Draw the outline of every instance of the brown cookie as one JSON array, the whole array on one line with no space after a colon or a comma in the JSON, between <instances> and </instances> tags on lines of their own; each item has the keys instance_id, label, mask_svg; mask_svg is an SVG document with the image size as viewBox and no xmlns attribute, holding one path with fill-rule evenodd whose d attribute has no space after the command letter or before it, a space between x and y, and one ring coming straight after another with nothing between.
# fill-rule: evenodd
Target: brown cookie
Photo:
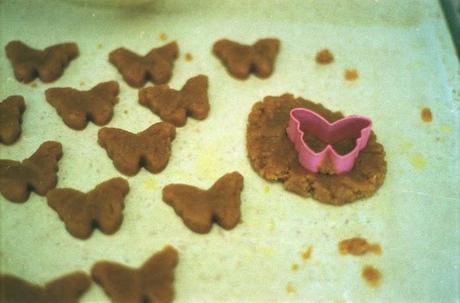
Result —
<instances>
[{"instance_id":1,"label":"brown cookie","mask_svg":"<svg viewBox=\"0 0 460 303\"><path fill-rule=\"evenodd\" d=\"M80 130L85 128L90 120L97 125L105 125L110 121L113 115L113 107L118 102L119 84L115 81L109 81L97 85L91 89L86 91L80 91L69 87L61 88L51 88L46 90L45 95L48 103L54 107L63 120L66 125L73 129Z\"/></svg>"},{"instance_id":2,"label":"brown cookie","mask_svg":"<svg viewBox=\"0 0 460 303\"><path fill-rule=\"evenodd\" d=\"M216 42L213 47L213 52L215 56L217 56L230 74L239 79L247 79L251 73L253 73L260 78L267 78L272 74L274 67L274 63L280 47L280 41L277 39L269 39L260 39L254 44L250 46L241 44L236 42L225 39L220 40Z\"/></svg>"},{"instance_id":3,"label":"brown cookie","mask_svg":"<svg viewBox=\"0 0 460 303\"><path fill-rule=\"evenodd\" d=\"M89 276L82 272L75 272L61 277L47 283L43 286L35 285L14 276L5 274L0 274L0 302L5 303L78 303L80 298L89 288L91 284L91 280Z\"/></svg>"},{"instance_id":4,"label":"brown cookie","mask_svg":"<svg viewBox=\"0 0 460 303\"><path fill-rule=\"evenodd\" d=\"M105 261L98 262L92 268L91 273L94 281L102 287L107 295L110 297L113 303L139 303L146 302L165 303L172 302L174 298L174 290L173 286L174 278L174 270L178 263L178 252L172 246L166 246L162 251L158 252L151 257L139 268L135 269L116 263Z\"/></svg>"},{"instance_id":5,"label":"brown cookie","mask_svg":"<svg viewBox=\"0 0 460 303\"><path fill-rule=\"evenodd\" d=\"M8 144L12 144L17 141L20 135L21 131L22 115L26 108L23 96L15 96L10 96L2 101L0 104L0 143Z\"/></svg>"},{"instance_id":6,"label":"brown cookie","mask_svg":"<svg viewBox=\"0 0 460 303\"><path fill-rule=\"evenodd\" d=\"M53 189L57 183L58 162L62 155L62 147L59 142L51 141L47 141L40 145L37 151L30 157L21 162L12 160L0 160L0 193L7 199L13 202L25 202L28 198L31 191L43 196L47 194L49 190Z\"/></svg>"},{"instance_id":7,"label":"brown cookie","mask_svg":"<svg viewBox=\"0 0 460 303\"><path fill-rule=\"evenodd\" d=\"M70 188L54 189L48 192L47 197L48 205L58 213L59 217L65 224L67 231L73 236L81 239L85 239L89 238L94 228L98 227L104 234L114 234L119 228L123 219L124 199L129 191L129 184L125 179L119 178L113 178L98 185L92 190L86 193Z\"/></svg>"},{"instance_id":8,"label":"brown cookie","mask_svg":"<svg viewBox=\"0 0 460 303\"><path fill-rule=\"evenodd\" d=\"M154 48L144 56L141 56L125 48L119 48L113 51L109 55L109 60L118 70L122 75L125 81L132 87L143 87L148 80L156 84L162 84L166 83L171 79L174 62L178 56L179 50L176 42L172 42L159 48Z\"/></svg>"},{"instance_id":9,"label":"brown cookie","mask_svg":"<svg viewBox=\"0 0 460 303\"><path fill-rule=\"evenodd\" d=\"M371 252L377 255L381 255L382 250L380 245L376 243L371 245L366 239L359 237L355 237L349 239L343 240L338 243L338 249L341 255L346 255L348 254L356 256L361 256Z\"/></svg>"},{"instance_id":10,"label":"brown cookie","mask_svg":"<svg viewBox=\"0 0 460 303\"><path fill-rule=\"evenodd\" d=\"M139 103L158 115L162 120L173 124L176 126L181 126L185 125L188 115L195 119L202 120L206 118L209 112L209 103L207 91L208 89L208 78L204 75L198 75L188 80L180 91L170 89L168 85L161 85L144 88L139 91Z\"/></svg>"},{"instance_id":11,"label":"brown cookie","mask_svg":"<svg viewBox=\"0 0 460 303\"><path fill-rule=\"evenodd\" d=\"M137 174L140 168L144 167L149 171L153 173L157 173L163 170L168 163L171 152L171 142L175 137L175 127L168 123L162 121L151 126L145 130L136 134L117 128L103 128L99 130L98 137L98 142L100 146L106 149L108 155L112 160L116 168L123 174L131 176Z\"/></svg>"},{"instance_id":12,"label":"brown cookie","mask_svg":"<svg viewBox=\"0 0 460 303\"><path fill-rule=\"evenodd\" d=\"M31 48L20 41L11 41L5 46L6 54L13 67L16 79L21 82L28 83L38 77L39 77L42 82L51 82L56 80L62 75L65 68L69 63L71 61L78 56L79 52L77 44L73 43L65 43L53 45L48 47L43 50L39 50Z\"/></svg>"},{"instance_id":13,"label":"brown cookie","mask_svg":"<svg viewBox=\"0 0 460 303\"><path fill-rule=\"evenodd\" d=\"M240 220L240 203L241 205L240 195L243 188L244 177L237 172L233 172L225 175L218 179L211 188L207 190L203 190L196 187L183 184L170 184L163 188L163 201L173 207L177 215L181 217L185 225L193 231L197 233L208 233L211 229L213 222L228 230L234 228Z\"/></svg>"},{"instance_id":14,"label":"brown cookie","mask_svg":"<svg viewBox=\"0 0 460 303\"><path fill-rule=\"evenodd\" d=\"M344 174L338 175L331 175L307 172L299 163L298 156L293 144L289 139L286 132L290 115L290 111L294 108L306 108L314 111L322 116L330 122L343 118L343 114L339 112L332 112L321 105L301 98L294 98L290 93L277 97L265 97L263 101L257 102L253 107L248 119L247 133L246 135L249 160L254 170L264 178L270 181L282 181L285 189L306 197L311 197L326 204L340 205L371 196L376 192L383 183L386 173L385 151L382 145L378 143L375 134L371 133L367 146L360 153L352 170ZM355 143L352 138L332 145L339 154L343 154L353 148ZM314 150L321 150L325 147L322 142L306 133L303 140Z\"/></svg>"}]
</instances>

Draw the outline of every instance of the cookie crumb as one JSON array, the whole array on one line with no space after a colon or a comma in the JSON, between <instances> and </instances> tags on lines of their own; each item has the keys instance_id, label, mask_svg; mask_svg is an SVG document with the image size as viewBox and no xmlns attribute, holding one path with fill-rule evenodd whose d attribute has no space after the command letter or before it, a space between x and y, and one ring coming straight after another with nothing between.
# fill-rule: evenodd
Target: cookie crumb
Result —
<instances>
[{"instance_id":1,"label":"cookie crumb","mask_svg":"<svg viewBox=\"0 0 460 303\"><path fill-rule=\"evenodd\" d=\"M306 248L305 252L304 250L301 255L302 259L307 260L311 257L311 255L313 248L312 246L309 246L307 250Z\"/></svg>"},{"instance_id":2,"label":"cookie crumb","mask_svg":"<svg viewBox=\"0 0 460 303\"><path fill-rule=\"evenodd\" d=\"M189 62L193 60L193 57L191 53L190 52L186 52L188 53L185 53L185 61Z\"/></svg>"},{"instance_id":3,"label":"cookie crumb","mask_svg":"<svg viewBox=\"0 0 460 303\"><path fill-rule=\"evenodd\" d=\"M424 107L421 112L421 117L423 122L429 123L431 122L433 118L432 113L430 108Z\"/></svg>"},{"instance_id":4,"label":"cookie crumb","mask_svg":"<svg viewBox=\"0 0 460 303\"><path fill-rule=\"evenodd\" d=\"M97 47L99 49L100 49L104 46L102 45L104 44L101 43L97 44L96 48Z\"/></svg>"},{"instance_id":5,"label":"cookie crumb","mask_svg":"<svg viewBox=\"0 0 460 303\"><path fill-rule=\"evenodd\" d=\"M374 288L378 286L382 278L382 276L381 272L372 266L371 265L367 265L363 268L361 276L367 282L369 286Z\"/></svg>"},{"instance_id":6,"label":"cookie crumb","mask_svg":"<svg viewBox=\"0 0 460 303\"><path fill-rule=\"evenodd\" d=\"M353 81L357 79L359 77L358 73L356 69L346 69L344 73L344 78L349 81Z\"/></svg>"},{"instance_id":7,"label":"cookie crumb","mask_svg":"<svg viewBox=\"0 0 460 303\"><path fill-rule=\"evenodd\" d=\"M168 37L165 33L161 33L159 37L161 39L159 40L165 41L169 38Z\"/></svg>"},{"instance_id":8,"label":"cookie crumb","mask_svg":"<svg viewBox=\"0 0 460 303\"><path fill-rule=\"evenodd\" d=\"M358 237L354 237L349 239L343 240L338 243L338 249L341 255L346 255L348 254L356 256L361 256L371 252L377 255L381 255L381 246L378 244L370 244L366 239Z\"/></svg>"},{"instance_id":9,"label":"cookie crumb","mask_svg":"<svg viewBox=\"0 0 460 303\"><path fill-rule=\"evenodd\" d=\"M86 84L85 81L81 80L83 81L80 81L80 86L84 86Z\"/></svg>"},{"instance_id":10,"label":"cookie crumb","mask_svg":"<svg viewBox=\"0 0 460 303\"><path fill-rule=\"evenodd\" d=\"M316 56L316 62L319 64L328 64L332 62L333 62L334 58L332 53L331 53L329 49L323 49L317 53Z\"/></svg>"},{"instance_id":11,"label":"cookie crumb","mask_svg":"<svg viewBox=\"0 0 460 303\"><path fill-rule=\"evenodd\" d=\"M297 271L299 269L299 265L295 263L294 264L293 263L291 267L292 271Z\"/></svg>"},{"instance_id":12,"label":"cookie crumb","mask_svg":"<svg viewBox=\"0 0 460 303\"><path fill-rule=\"evenodd\" d=\"M128 114L128 110L124 110L124 112L123 110L124 114Z\"/></svg>"},{"instance_id":13,"label":"cookie crumb","mask_svg":"<svg viewBox=\"0 0 460 303\"><path fill-rule=\"evenodd\" d=\"M37 88L37 83L35 82L34 81L31 85L32 88Z\"/></svg>"}]
</instances>

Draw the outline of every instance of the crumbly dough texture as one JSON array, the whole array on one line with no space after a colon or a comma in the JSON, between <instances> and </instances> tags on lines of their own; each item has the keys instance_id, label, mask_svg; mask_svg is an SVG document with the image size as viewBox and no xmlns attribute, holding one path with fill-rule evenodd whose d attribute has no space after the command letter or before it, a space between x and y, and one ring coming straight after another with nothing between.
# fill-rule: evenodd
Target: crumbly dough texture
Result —
<instances>
[{"instance_id":1,"label":"crumbly dough texture","mask_svg":"<svg viewBox=\"0 0 460 303\"><path fill-rule=\"evenodd\" d=\"M119 228L123 219L124 199L129 191L129 184L124 178L113 178L99 184L92 190L86 193L70 188L52 189L47 195L47 201L49 206L58 213L59 217L65 224L66 228L70 234L77 238L84 239L89 238L94 228L97 227L105 234L114 234Z\"/></svg>"},{"instance_id":2,"label":"crumbly dough texture","mask_svg":"<svg viewBox=\"0 0 460 303\"><path fill-rule=\"evenodd\" d=\"M106 149L108 155L112 160L117 170L126 175L131 176L137 174L141 167L145 167L149 172L156 173L161 172L166 166L169 160L171 152L171 143L175 137L176 132L175 128L172 124L165 122L159 122L151 126L145 130L136 134L127 131L122 129L105 127L99 130L98 135L98 142L100 146Z\"/></svg>"},{"instance_id":3,"label":"crumbly dough texture","mask_svg":"<svg viewBox=\"0 0 460 303\"><path fill-rule=\"evenodd\" d=\"M0 274L0 302L9 303L78 303L80 298L89 288L91 284L91 280L89 276L82 272L74 272L49 282L43 286L33 284L11 275L4 275Z\"/></svg>"},{"instance_id":4,"label":"crumbly dough texture","mask_svg":"<svg viewBox=\"0 0 460 303\"><path fill-rule=\"evenodd\" d=\"M90 120L100 126L109 123L113 115L113 107L118 101L119 86L116 81L102 82L87 91L80 91L76 89L68 87L62 88L50 88L45 91L46 101L55 108L57 112L62 118L65 124L71 128L77 130L81 130L85 128Z\"/></svg>"},{"instance_id":5,"label":"crumbly dough texture","mask_svg":"<svg viewBox=\"0 0 460 303\"><path fill-rule=\"evenodd\" d=\"M216 57L220 59L222 63L230 74L236 78L241 79L247 79L252 72L259 78L267 78L272 74L274 67L275 60L280 48L280 40L272 38L268 38L266 39L261 39L252 45L246 45L226 39L218 40L213 47L213 52Z\"/></svg>"},{"instance_id":6,"label":"crumbly dough texture","mask_svg":"<svg viewBox=\"0 0 460 303\"><path fill-rule=\"evenodd\" d=\"M57 80L63 73L68 64L79 55L79 50L76 43L65 43L53 45L41 50L34 49L19 41L10 41L5 48L6 54L12 65L16 79L20 82L28 83L39 77L42 82L51 82Z\"/></svg>"},{"instance_id":7,"label":"crumbly dough texture","mask_svg":"<svg viewBox=\"0 0 460 303\"><path fill-rule=\"evenodd\" d=\"M0 193L9 201L18 203L27 201L31 190L42 196L47 194L49 190L53 189L57 183L58 162L62 155L62 147L59 142L51 141L47 141L41 145L33 155L21 162L12 160L0 160Z\"/></svg>"},{"instance_id":8,"label":"crumbly dough texture","mask_svg":"<svg viewBox=\"0 0 460 303\"><path fill-rule=\"evenodd\" d=\"M193 231L197 233L207 233L211 230L213 222L215 222L226 230L232 229L239 223L241 215L240 210L241 201L240 197L243 186L244 177L237 172L233 172L225 175L218 179L211 188L207 190L203 190L193 186L182 184L170 184L163 188L163 201L174 208L177 215L181 217L185 225Z\"/></svg>"},{"instance_id":9,"label":"crumbly dough texture","mask_svg":"<svg viewBox=\"0 0 460 303\"><path fill-rule=\"evenodd\" d=\"M172 42L161 47L152 49L151 51L144 56L139 55L125 48L119 48L113 51L109 55L109 62L115 66L122 75L124 79L130 86L138 88L144 86L147 81L151 81L155 84L163 84L168 82L172 76L172 73L174 62L177 58L179 54L178 44L176 42Z\"/></svg>"},{"instance_id":10,"label":"crumbly dough texture","mask_svg":"<svg viewBox=\"0 0 460 303\"><path fill-rule=\"evenodd\" d=\"M178 263L178 253L174 247L166 246L163 250L155 254L146 261L140 268L134 269L117 263L106 261L101 261L92 266L91 273L94 281L102 287L107 295L110 297L113 303L125 303L130 302L134 303L141 302L149 302L168 303L173 301L174 297L174 290L173 286L174 278L174 270Z\"/></svg>"},{"instance_id":11,"label":"crumbly dough texture","mask_svg":"<svg viewBox=\"0 0 460 303\"><path fill-rule=\"evenodd\" d=\"M247 142L248 156L253 169L264 178L270 181L282 181L285 189L305 197L312 197L321 202L334 205L342 205L373 195L383 183L387 168L384 148L377 140L375 133L371 133L367 146L360 153L352 170L342 175L317 174L306 171L298 162L298 156L293 144L289 139L286 133L290 110L297 107L307 108L316 112L331 122L335 121L343 117L343 113L330 111L323 106L301 98L294 98L290 93L277 97L269 96L254 105L248 119L247 134Z\"/></svg>"},{"instance_id":12,"label":"crumbly dough texture","mask_svg":"<svg viewBox=\"0 0 460 303\"><path fill-rule=\"evenodd\" d=\"M189 79L179 91L171 88L167 85L160 85L144 88L139 91L139 103L146 107L159 116L162 120L173 124L179 127L185 125L188 116L201 121L207 117L210 109L208 94L208 78L204 75L199 75Z\"/></svg>"},{"instance_id":13,"label":"crumbly dough texture","mask_svg":"<svg viewBox=\"0 0 460 303\"><path fill-rule=\"evenodd\" d=\"M10 96L3 100L0 104L0 143L7 144L12 144L17 141L21 133L22 115L26 108L23 96L13 95L15 96Z\"/></svg>"}]
</instances>

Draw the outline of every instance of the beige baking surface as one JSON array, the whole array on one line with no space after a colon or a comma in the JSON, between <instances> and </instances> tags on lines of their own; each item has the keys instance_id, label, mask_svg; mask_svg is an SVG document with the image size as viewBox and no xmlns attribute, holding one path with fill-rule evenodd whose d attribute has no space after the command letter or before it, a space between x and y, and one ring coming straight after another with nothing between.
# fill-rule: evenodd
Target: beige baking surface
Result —
<instances>
[{"instance_id":1,"label":"beige baking surface","mask_svg":"<svg viewBox=\"0 0 460 303\"><path fill-rule=\"evenodd\" d=\"M137 90L127 86L107 59L109 51L123 45L142 54L165 43L158 38L164 32L170 40L177 40L181 51L170 85L178 89L190 77L202 72L209 76L211 111L206 121L188 120L186 127L178 129L170 163L162 173L154 175L143 170L129 180L131 191L126 200L125 218L120 230L111 237L96 231L89 240L83 241L71 237L43 197L32 194L28 202L21 205L1 200L1 269L39 284L72 270L89 271L93 263L104 258L136 267L166 244L173 244L180 252L180 263L176 270L176 302L407 302L422 301L451 302L459 300L459 206L460 202L459 127L460 82L459 65L437 1L250 1L232 8L236 1L199 1L155 1L152 6L119 9L62 1L0 1L1 46L16 38L40 48L59 42L74 41L79 44L81 54L58 81L47 85L37 81L27 85L16 82L5 55L0 56L0 98L15 94L23 94L27 103L21 139L11 147L0 146L0 158L21 159L28 157L44 140L59 140L63 145L64 156L59 164L59 187L69 186L86 191L101 181L120 175L96 142L98 127L91 123L84 131L74 131L66 126L44 99L44 90L49 87L69 86L86 89L101 81L117 79L121 86L120 101L108 126L139 131L158 121L158 117L137 103ZM284 191L281 185L266 182L252 170L246 157L245 134L247 116L253 103L268 95L279 95L285 92L321 102L332 110L343 110L345 114L364 114L374 119L374 129L387 151L388 173L384 184L373 198L342 207L331 207ZM174 181L207 187L223 174L234 170L241 172L245 178L242 208L243 223L229 232L215 226L210 234L200 235L192 233L161 199L161 188ZM247 82L233 79L210 52L213 42L224 37L248 43L265 36L279 37L283 44L273 76L263 81L252 76ZM382 256L346 257L338 255L337 241L359 235L382 245ZM372 264L384 274L379 288L370 288L360 277L364 264ZM326 46L335 54L335 63L319 67L314 61L315 53ZM81 302L107 302L107 296L94 284ZM345 68L356 68L360 75L358 81L348 82L342 78ZM426 106L432 109L434 120L428 124L421 122L420 110ZM300 253L310 246L314 247L310 259L303 260ZM193 54L193 62L184 61L185 52ZM290 269L294 263L300 267L296 272Z\"/></svg>"}]
</instances>

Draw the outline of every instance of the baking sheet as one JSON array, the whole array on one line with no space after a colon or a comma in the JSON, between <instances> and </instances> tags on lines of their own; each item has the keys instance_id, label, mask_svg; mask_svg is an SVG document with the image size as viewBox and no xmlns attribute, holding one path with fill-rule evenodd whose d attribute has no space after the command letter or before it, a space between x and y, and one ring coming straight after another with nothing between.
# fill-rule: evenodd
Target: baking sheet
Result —
<instances>
[{"instance_id":1,"label":"baking sheet","mask_svg":"<svg viewBox=\"0 0 460 303\"><path fill-rule=\"evenodd\" d=\"M187 79L199 73L209 75L210 116L202 122L189 119L185 127L178 129L169 165L162 173L154 175L142 170L136 176L128 178L131 190L125 201L124 222L116 234L108 237L96 230L89 240L81 241L69 235L55 213L46 204L45 198L32 194L28 202L23 205L0 201L1 246L0 251L1 272L13 274L36 283L42 283L73 270L88 271L97 260L106 259L136 267L166 244L173 244L180 251L180 263L176 270L176 302L384 302L425 301L450 302L459 300L459 242L460 162L459 139L460 69L440 8L436 1L230 1L155 1L148 6L118 8L95 4L91 1L21 1L0 1L0 42L3 47L11 40L20 39L37 48L66 41L76 41L80 48L80 57L73 61L59 80L48 85L37 81L27 85L16 82L5 55L0 56L0 90L2 99L12 94L23 94L28 105L23 117L23 135L13 146L0 146L0 158L20 160L29 156L45 140L56 140L62 142L64 155L59 164L59 187L73 187L86 192L102 181L120 175L97 142L98 127L91 123L82 132L67 128L43 96L45 88L66 86L88 89L100 81L116 80L121 84L120 101L108 126L137 132L160 120L147 109L137 104L137 90L128 86L106 59L110 51L122 45L142 54L165 43L159 39L162 32L179 43L181 56L176 62L170 86L179 89ZM374 122L374 130L387 151L388 173L384 184L373 198L341 207L332 207L285 192L280 184L266 182L252 170L246 157L245 134L247 116L253 103L268 95L279 95L286 92L319 102L334 110L370 116ZM242 223L229 232L215 226L209 235L199 235L191 232L161 199L161 187L173 182L208 187L221 175L236 170L245 176L245 186L242 196ZM278 37L283 43L274 74L264 81L252 76L247 82L232 79L211 52L212 43L223 37L246 43L268 36ZM359 235L382 245L382 256L345 257L338 254L337 241ZM364 264L371 264L383 273L380 287L370 288L360 277ZM314 61L315 52L326 47L335 54L335 63L319 67ZM94 284L81 302L108 302L107 296ZM345 68L357 68L360 78L353 82L344 81L343 74ZM421 122L420 110L427 106L433 111L433 123ZM304 261L300 254L311 245L312 256ZM194 55L191 62L184 61L186 51ZM292 264L298 264L299 270L291 271Z\"/></svg>"}]
</instances>

